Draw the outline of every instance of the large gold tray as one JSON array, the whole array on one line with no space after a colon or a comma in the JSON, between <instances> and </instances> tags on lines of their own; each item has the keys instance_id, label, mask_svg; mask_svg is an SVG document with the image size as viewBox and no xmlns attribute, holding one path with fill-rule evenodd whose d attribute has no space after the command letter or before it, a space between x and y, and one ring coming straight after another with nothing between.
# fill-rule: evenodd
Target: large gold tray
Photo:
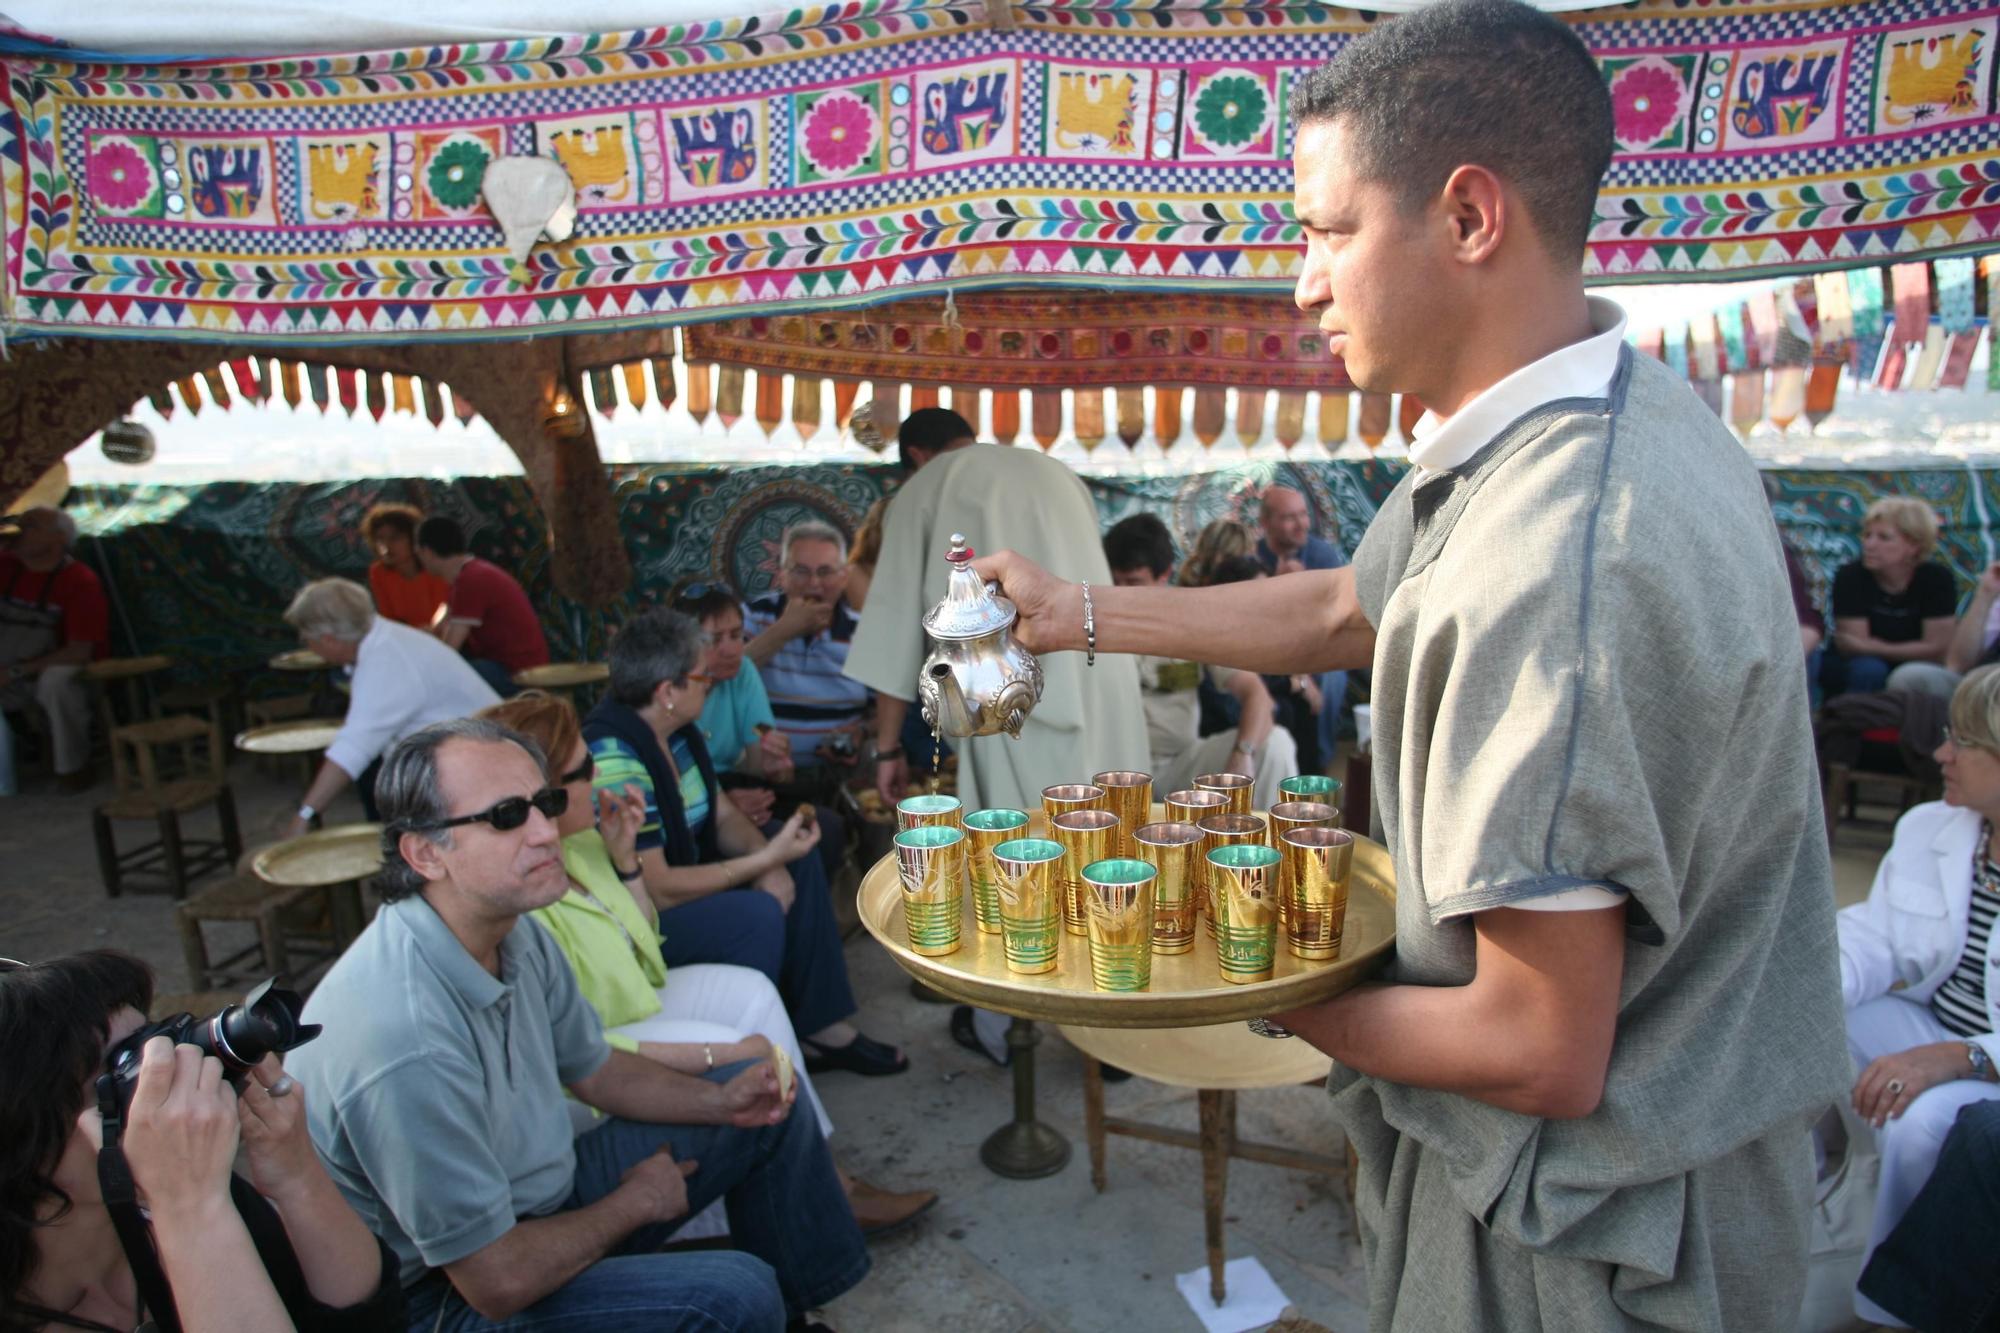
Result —
<instances>
[{"instance_id":1,"label":"large gold tray","mask_svg":"<svg viewBox=\"0 0 2000 1333\"><path fill-rule=\"evenodd\" d=\"M1394 942L1395 909L1392 864L1384 847L1357 834L1341 956L1324 962L1298 959L1280 942L1272 980L1240 985L1220 981L1214 945L1203 924L1189 953L1154 956L1151 989L1145 992L1103 992L1093 989L1085 937L1063 934L1058 968L1042 975L1020 975L1007 970L1000 936L977 930L969 899L963 903L962 946L956 953L942 957L921 957L908 947L900 883L893 853L876 863L864 877L858 892L858 911L867 929L913 977L956 1000L1019 1017L1099 1028L1166 1028L1220 1024L1269 1015L1323 1001L1364 981L1386 964Z\"/></svg>"},{"instance_id":2,"label":"large gold tray","mask_svg":"<svg viewBox=\"0 0 2000 1333\"><path fill-rule=\"evenodd\" d=\"M381 823L356 823L312 832L270 847L253 859L253 872L266 883L291 887L320 887L369 878L382 869Z\"/></svg>"},{"instance_id":3,"label":"large gold tray","mask_svg":"<svg viewBox=\"0 0 2000 1333\"><path fill-rule=\"evenodd\" d=\"M306 672L323 670L329 666L327 659L310 649L300 648L277 653L269 661L269 666L276 670Z\"/></svg>"},{"instance_id":4,"label":"large gold tray","mask_svg":"<svg viewBox=\"0 0 2000 1333\"><path fill-rule=\"evenodd\" d=\"M244 731L235 737L235 747L249 753L275 755L309 753L325 750L332 742L343 725L342 719L305 718L274 723Z\"/></svg>"}]
</instances>

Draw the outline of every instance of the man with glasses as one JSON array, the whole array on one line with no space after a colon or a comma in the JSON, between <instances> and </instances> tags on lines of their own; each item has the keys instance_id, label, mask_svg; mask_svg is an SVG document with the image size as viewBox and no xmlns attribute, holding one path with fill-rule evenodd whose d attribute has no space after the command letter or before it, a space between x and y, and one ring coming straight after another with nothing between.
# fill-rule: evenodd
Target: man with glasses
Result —
<instances>
[{"instance_id":1,"label":"man with glasses","mask_svg":"<svg viewBox=\"0 0 2000 1333\"><path fill-rule=\"evenodd\" d=\"M869 698L869 689L843 675L858 618L844 600L847 573L845 536L835 527L820 521L804 521L787 528L782 541L780 588L751 601L745 614L746 654L760 671L779 730L790 740L792 758L799 768L852 765Z\"/></svg>"},{"instance_id":2,"label":"man with glasses","mask_svg":"<svg viewBox=\"0 0 2000 1333\"><path fill-rule=\"evenodd\" d=\"M813 1116L795 1114L791 1090L767 1060L719 1067L698 1078L610 1046L551 936L521 915L559 899L569 888L554 820L567 808L567 791L546 785L544 758L527 739L491 721L462 718L411 735L386 758L378 787L385 824L384 908L316 989L305 1014L327 1031L288 1060L314 1096L307 1108L313 1141L344 1195L399 1257L412 1330L805 1328L806 1312L855 1285L869 1260ZM676 1226L717 1198L725 1199L737 1251L658 1253ZM563 1089L608 1117L574 1140Z\"/></svg>"}]
</instances>

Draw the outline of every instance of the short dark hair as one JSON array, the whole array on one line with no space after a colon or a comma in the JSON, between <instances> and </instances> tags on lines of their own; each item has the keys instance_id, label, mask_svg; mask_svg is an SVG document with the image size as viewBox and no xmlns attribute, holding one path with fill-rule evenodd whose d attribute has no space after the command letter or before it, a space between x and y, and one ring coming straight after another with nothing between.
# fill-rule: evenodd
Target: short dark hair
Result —
<instances>
[{"instance_id":1,"label":"short dark hair","mask_svg":"<svg viewBox=\"0 0 2000 1333\"><path fill-rule=\"evenodd\" d=\"M1213 586L1254 580L1268 573L1255 558L1248 556L1231 556L1220 561L1209 571L1208 584Z\"/></svg>"},{"instance_id":2,"label":"short dark hair","mask_svg":"<svg viewBox=\"0 0 2000 1333\"><path fill-rule=\"evenodd\" d=\"M68 1211L71 1201L52 1178L81 1113L92 1101L94 1077L102 1072L112 1016L128 1006L146 1015L153 1001L153 977L146 963L128 953L94 950L30 965L0 964L0 1069L5 1069L9 1090L0 1100L0 1328L40 1327L38 1320L16 1316L13 1303L36 1273L35 1229Z\"/></svg>"},{"instance_id":3,"label":"short dark hair","mask_svg":"<svg viewBox=\"0 0 2000 1333\"><path fill-rule=\"evenodd\" d=\"M1473 162L1506 178L1527 203L1545 247L1557 258L1582 257L1595 210L1598 188L1613 155L1613 112L1605 80L1585 45L1568 24L1517 0L1445 0L1381 24L1301 81L1291 95L1291 113L1298 124L1339 121L1347 128L1367 177L1391 187L1407 209L1433 198L1454 168Z\"/></svg>"},{"instance_id":4,"label":"short dark hair","mask_svg":"<svg viewBox=\"0 0 2000 1333\"><path fill-rule=\"evenodd\" d=\"M456 520L443 515L434 515L425 519L417 528L415 540L417 545L427 549L439 558L447 558L466 553L468 548L466 536L462 527Z\"/></svg>"},{"instance_id":5,"label":"short dark hair","mask_svg":"<svg viewBox=\"0 0 2000 1333\"><path fill-rule=\"evenodd\" d=\"M419 893L426 882L401 854L400 835L452 816L439 776L439 753L445 744L454 740L517 744L548 777L548 759L534 740L498 722L477 716L434 723L398 741L384 757L375 785L375 798L383 823L382 841L383 865L373 884L382 902L393 902ZM445 829L421 833L439 845L450 846L451 830Z\"/></svg>"},{"instance_id":6,"label":"short dark hair","mask_svg":"<svg viewBox=\"0 0 2000 1333\"><path fill-rule=\"evenodd\" d=\"M624 623L611 641L607 655L609 695L617 702L635 710L650 703L660 683L679 683L700 666L704 650L703 635L698 623L686 614L656 606Z\"/></svg>"},{"instance_id":7,"label":"short dark hair","mask_svg":"<svg viewBox=\"0 0 2000 1333\"><path fill-rule=\"evenodd\" d=\"M1125 571L1144 569L1156 577L1165 575L1174 567L1176 556L1172 537L1164 522L1152 513L1143 512L1130 515L1114 524L1104 535L1103 546L1108 566L1114 575Z\"/></svg>"},{"instance_id":8,"label":"short dark hair","mask_svg":"<svg viewBox=\"0 0 2000 1333\"><path fill-rule=\"evenodd\" d=\"M734 612L740 620L743 614L741 600L732 586L725 581L715 580L698 580L687 585L676 593L671 606L672 610L699 622L727 612Z\"/></svg>"},{"instance_id":9,"label":"short dark hair","mask_svg":"<svg viewBox=\"0 0 2000 1333\"><path fill-rule=\"evenodd\" d=\"M937 407L927 407L916 410L903 420L898 431L899 460L907 471L916 466L910 452L917 449L933 453L960 441L976 439L977 432L963 416L953 410Z\"/></svg>"}]
</instances>

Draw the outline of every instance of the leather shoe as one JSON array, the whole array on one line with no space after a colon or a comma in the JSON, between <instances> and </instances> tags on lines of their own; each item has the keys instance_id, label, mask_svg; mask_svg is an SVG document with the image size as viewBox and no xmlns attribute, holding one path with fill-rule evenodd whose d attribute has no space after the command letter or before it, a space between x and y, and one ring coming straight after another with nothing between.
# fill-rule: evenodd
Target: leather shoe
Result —
<instances>
[{"instance_id":1,"label":"leather shoe","mask_svg":"<svg viewBox=\"0 0 2000 1333\"><path fill-rule=\"evenodd\" d=\"M858 1177L851 1177L847 1190L847 1197L855 1218L865 1238L872 1240L883 1238L906 1227L936 1204L938 1197L936 1191L922 1190L897 1193L884 1190Z\"/></svg>"}]
</instances>

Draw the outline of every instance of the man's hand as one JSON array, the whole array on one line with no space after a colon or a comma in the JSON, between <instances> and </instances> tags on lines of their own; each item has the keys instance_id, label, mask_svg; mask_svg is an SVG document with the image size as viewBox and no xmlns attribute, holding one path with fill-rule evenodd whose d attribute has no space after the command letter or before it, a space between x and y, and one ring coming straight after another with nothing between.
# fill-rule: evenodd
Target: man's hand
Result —
<instances>
[{"instance_id":1,"label":"man's hand","mask_svg":"<svg viewBox=\"0 0 2000 1333\"><path fill-rule=\"evenodd\" d=\"M1900 1118L1919 1095L1934 1086L1970 1075L1970 1067L1964 1042L1955 1040L1918 1046L1877 1058L1862 1073L1853 1090L1853 1107L1859 1115L1878 1130L1889 1120Z\"/></svg>"},{"instance_id":2,"label":"man's hand","mask_svg":"<svg viewBox=\"0 0 2000 1333\"><path fill-rule=\"evenodd\" d=\"M684 1215L688 1209L686 1179L698 1169L698 1161L675 1162L668 1147L663 1147L623 1172L619 1189L637 1202L644 1215L644 1223L667 1222Z\"/></svg>"},{"instance_id":3,"label":"man's hand","mask_svg":"<svg viewBox=\"0 0 2000 1333\"><path fill-rule=\"evenodd\" d=\"M796 767L791 750L790 737L772 727L763 731L757 742L757 748L761 756L764 775L776 783L789 782L795 775Z\"/></svg>"},{"instance_id":4,"label":"man's hand","mask_svg":"<svg viewBox=\"0 0 2000 1333\"><path fill-rule=\"evenodd\" d=\"M740 1072L721 1087L726 1123L739 1128L752 1128L779 1123L788 1114L793 1098L780 1091L778 1074L774 1062L766 1059Z\"/></svg>"},{"instance_id":5,"label":"man's hand","mask_svg":"<svg viewBox=\"0 0 2000 1333\"><path fill-rule=\"evenodd\" d=\"M290 814L282 812L271 821L269 828L280 841L287 841L299 837L310 831L309 822L297 816L295 812Z\"/></svg>"},{"instance_id":6,"label":"man's hand","mask_svg":"<svg viewBox=\"0 0 2000 1333\"><path fill-rule=\"evenodd\" d=\"M307 1130L304 1088L293 1079L285 1096L273 1096L268 1090L286 1076L276 1056L268 1053L245 1082L237 1106L241 1140L250 1178L258 1193L277 1202L305 1193L326 1180Z\"/></svg>"},{"instance_id":7,"label":"man's hand","mask_svg":"<svg viewBox=\"0 0 2000 1333\"><path fill-rule=\"evenodd\" d=\"M752 824L760 827L769 819L775 803L776 794L769 786L727 788L724 794L749 820Z\"/></svg>"},{"instance_id":8,"label":"man's hand","mask_svg":"<svg viewBox=\"0 0 2000 1333\"><path fill-rule=\"evenodd\" d=\"M1001 593L1013 602L1019 615L1011 633L1031 652L1038 653L1073 648L1080 642L1083 628L1081 588L1055 577L1031 560L1008 549L975 560L973 568L982 580L999 581Z\"/></svg>"},{"instance_id":9,"label":"man's hand","mask_svg":"<svg viewBox=\"0 0 2000 1333\"><path fill-rule=\"evenodd\" d=\"M905 755L892 758L878 759L876 766L876 787L879 795L892 808L908 794L909 782L909 767Z\"/></svg>"},{"instance_id":10,"label":"man's hand","mask_svg":"<svg viewBox=\"0 0 2000 1333\"><path fill-rule=\"evenodd\" d=\"M833 603L818 602L799 597L790 597L775 623L787 638L809 637L825 630L830 626L834 611Z\"/></svg>"}]
</instances>

